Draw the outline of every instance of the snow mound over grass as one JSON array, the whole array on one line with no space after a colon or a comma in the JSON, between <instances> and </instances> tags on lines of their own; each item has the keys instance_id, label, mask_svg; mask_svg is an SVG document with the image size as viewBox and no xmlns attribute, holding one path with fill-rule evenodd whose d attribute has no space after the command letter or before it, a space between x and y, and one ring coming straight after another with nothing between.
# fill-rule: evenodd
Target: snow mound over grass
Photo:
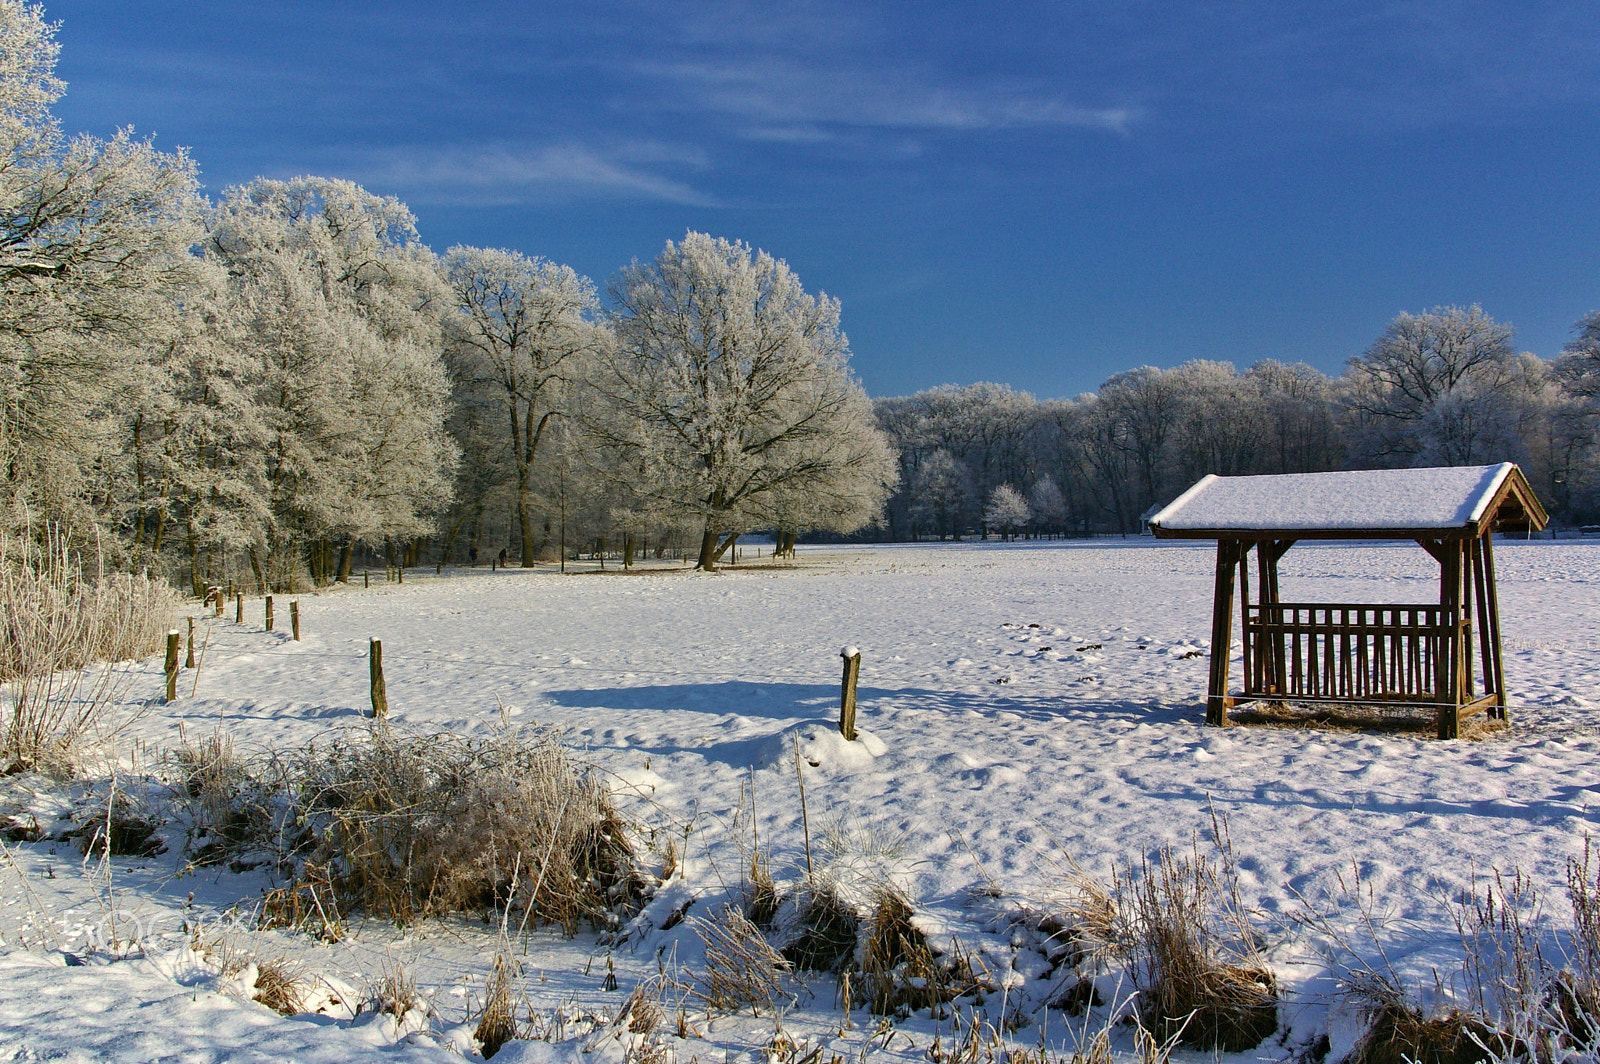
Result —
<instances>
[{"instance_id":1,"label":"snow mound over grass","mask_svg":"<svg viewBox=\"0 0 1600 1064\"><path fill-rule=\"evenodd\" d=\"M813 720L799 723L783 730L763 744L758 752L756 762L759 767L792 770L795 763L796 736L798 738L800 755L807 767L829 772L844 773L858 772L870 768L875 760L887 752L887 745L873 734L857 729L857 738L853 741L844 740L835 721Z\"/></svg>"}]
</instances>

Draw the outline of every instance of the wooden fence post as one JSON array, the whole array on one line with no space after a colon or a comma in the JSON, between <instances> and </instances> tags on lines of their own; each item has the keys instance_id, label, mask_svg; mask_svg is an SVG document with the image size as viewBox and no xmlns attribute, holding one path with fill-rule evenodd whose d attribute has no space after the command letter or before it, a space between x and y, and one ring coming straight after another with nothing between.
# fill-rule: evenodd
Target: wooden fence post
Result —
<instances>
[{"instance_id":1,"label":"wooden fence post","mask_svg":"<svg viewBox=\"0 0 1600 1064\"><path fill-rule=\"evenodd\" d=\"M195 642L194 631L195 625L194 618L191 616L187 618L187 626L188 630L186 658L184 667L192 670L195 666Z\"/></svg>"},{"instance_id":2,"label":"wooden fence post","mask_svg":"<svg viewBox=\"0 0 1600 1064\"><path fill-rule=\"evenodd\" d=\"M841 710L839 727L842 737L847 741L854 741L857 736L855 727L856 705L856 692L861 660L860 650L853 646L847 646L841 650L840 655L843 660L843 673L841 689Z\"/></svg>"},{"instance_id":3,"label":"wooden fence post","mask_svg":"<svg viewBox=\"0 0 1600 1064\"><path fill-rule=\"evenodd\" d=\"M244 623L244 597L241 591L236 594L236 623L240 624Z\"/></svg>"},{"instance_id":4,"label":"wooden fence post","mask_svg":"<svg viewBox=\"0 0 1600 1064\"><path fill-rule=\"evenodd\" d=\"M370 589L370 571L363 569L363 583L364 589Z\"/></svg>"},{"instance_id":5,"label":"wooden fence post","mask_svg":"<svg viewBox=\"0 0 1600 1064\"><path fill-rule=\"evenodd\" d=\"M404 580L404 567L398 567L396 571L397 575L396 579L398 584L403 584Z\"/></svg>"},{"instance_id":6,"label":"wooden fence post","mask_svg":"<svg viewBox=\"0 0 1600 1064\"><path fill-rule=\"evenodd\" d=\"M166 696L165 701L169 703L177 701L178 655L180 636L179 631L174 629L167 632L165 660Z\"/></svg>"},{"instance_id":7,"label":"wooden fence post","mask_svg":"<svg viewBox=\"0 0 1600 1064\"><path fill-rule=\"evenodd\" d=\"M301 637L300 628L300 609L298 600L291 600L290 609L292 636L293 641L300 641Z\"/></svg>"},{"instance_id":8,"label":"wooden fence post","mask_svg":"<svg viewBox=\"0 0 1600 1064\"><path fill-rule=\"evenodd\" d=\"M274 627L274 600L272 595L265 596L264 617L264 626L266 631L272 631Z\"/></svg>"},{"instance_id":9,"label":"wooden fence post","mask_svg":"<svg viewBox=\"0 0 1600 1064\"><path fill-rule=\"evenodd\" d=\"M382 661L382 642L371 638L369 658L370 684L370 694L374 719L381 719L387 715L387 703Z\"/></svg>"},{"instance_id":10,"label":"wooden fence post","mask_svg":"<svg viewBox=\"0 0 1600 1064\"><path fill-rule=\"evenodd\" d=\"M214 616L219 618L223 615L224 603L223 590L220 586L213 589L214 597Z\"/></svg>"}]
</instances>

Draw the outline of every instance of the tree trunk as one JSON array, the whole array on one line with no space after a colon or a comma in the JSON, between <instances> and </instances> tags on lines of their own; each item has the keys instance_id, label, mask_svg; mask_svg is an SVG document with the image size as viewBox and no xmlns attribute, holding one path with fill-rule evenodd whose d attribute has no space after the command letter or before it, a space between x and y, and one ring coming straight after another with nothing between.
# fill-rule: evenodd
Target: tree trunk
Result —
<instances>
[{"instance_id":1,"label":"tree trunk","mask_svg":"<svg viewBox=\"0 0 1600 1064\"><path fill-rule=\"evenodd\" d=\"M630 569L634 563L637 546L636 536L632 533L625 533L623 541L623 560L625 569Z\"/></svg>"},{"instance_id":2,"label":"tree trunk","mask_svg":"<svg viewBox=\"0 0 1600 1064\"><path fill-rule=\"evenodd\" d=\"M703 533L696 569L702 571L709 572L714 571L714 564L718 553L717 548L719 533L715 529L708 526Z\"/></svg>"},{"instance_id":3,"label":"tree trunk","mask_svg":"<svg viewBox=\"0 0 1600 1064\"><path fill-rule=\"evenodd\" d=\"M730 533L715 550L713 557L713 561L720 560L736 543L740 533Z\"/></svg>"},{"instance_id":4,"label":"tree trunk","mask_svg":"<svg viewBox=\"0 0 1600 1064\"><path fill-rule=\"evenodd\" d=\"M532 512L523 493L519 490L517 502L517 514L521 543L520 552L521 566L525 568L535 567L538 553L533 549L534 539L534 524Z\"/></svg>"},{"instance_id":5,"label":"tree trunk","mask_svg":"<svg viewBox=\"0 0 1600 1064\"><path fill-rule=\"evenodd\" d=\"M337 582L348 584L350 580L350 576L353 556L353 541L347 538L341 545L339 550L338 571Z\"/></svg>"},{"instance_id":6,"label":"tree trunk","mask_svg":"<svg viewBox=\"0 0 1600 1064\"><path fill-rule=\"evenodd\" d=\"M259 594L266 594L267 586L265 572L260 553L257 547L253 545L249 551L250 563Z\"/></svg>"},{"instance_id":7,"label":"tree trunk","mask_svg":"<svg viewBox=\"0 0 1600 1064\"><path fill-rule=\"evenodd\" d=\"M198 534L191 514L187 526L187 545L191 569L191 583L193 592L197 598L204 598L206 590L206 585L200 569L200 555Z\"/></svg>"}]
</instances>

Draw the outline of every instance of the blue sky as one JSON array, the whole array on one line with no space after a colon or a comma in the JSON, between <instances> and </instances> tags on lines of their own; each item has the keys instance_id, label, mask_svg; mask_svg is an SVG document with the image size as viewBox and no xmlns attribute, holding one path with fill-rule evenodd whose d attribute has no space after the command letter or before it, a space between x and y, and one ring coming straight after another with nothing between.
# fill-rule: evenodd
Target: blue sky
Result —
<instances>
[{"instance_id":1,"label":"blue sky","mask_svg":"<svg viewBox=\"0 0 1600 1064\"><path fill-rule=\"evenodd\" d=\"M923 2L701 3L323 2L208 4L170 0L46 0L63 48L59 71L70 87L58 110L68 130L104 134L123 124L194 151L211 194L259 174L344 176L408 202L436 250L458 243L510 247L568 263L599 281L691 228L750 242L788 260L808 288L840 297L857 373L875 396L942 384L996 379L1050 398L1091 390L1113 371L1192 358L1303 360L1335 373L1400 311L1475 302L1516 327L1521 348L1555 356L1580 315L1600 307L1600 3L1147 3L1136 0L986 4Z\"/></svg>"}]
</instances>

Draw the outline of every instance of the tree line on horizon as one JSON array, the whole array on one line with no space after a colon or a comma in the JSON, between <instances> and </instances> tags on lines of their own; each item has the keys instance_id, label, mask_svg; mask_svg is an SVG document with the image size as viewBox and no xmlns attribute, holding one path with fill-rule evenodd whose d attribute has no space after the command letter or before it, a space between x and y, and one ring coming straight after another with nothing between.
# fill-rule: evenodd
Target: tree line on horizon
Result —
<instances>
[{"instance_id":1,"label":"tree line on horizon","mask_svg":"<svg viewBox=\"0 0 1600 1064\"><path fill-rule=\"evenodd\" d=\"M1242 372L1228 362L1193 360L1168 369L1145 366L1112 375L1095 392L1064 400L1041 400L998 383L946 386L875 402L878 418L900 455L901 486L887 504L879 533L891 539L943 538L972 533L1071 535L1138 532L1151 508L1166 504L1202 476L1301 473L1343 469L1519 463L1558 524L1571 526L1600 521L1600 453L1595 432L1600 409L1600 311L1582 318L1562 355L1549 361L1515 349L1511 328L1472 305L1401 314L1336 378L1303 364L1261 360Z\"/></svg>"},{"instance_id":2,"label":"tree line on horizon","mask_svg":"<svg viewBox=\"0 0 1600 1064\"><path fill-rule=\"evenodd\" d=\"M1075 534L1136 530L1140 515L1203 473L1293 472L1359 465L1523 461L1558 515L1586 516L1596 509L1595 402L1600 393L1600 315L1584 319L1578 341L1554 363L1513 351L1510 330L1474 307L1402 316L1337 380L1302 365L1199 363L1116 374L1091 396L1048 402L989 383L871 401L852 374L837 300L807 293L783 261L746 245L692 232L598 286L566 266L504 249L426 247L405 205L334 178L258 179L209 200L200 194L194 160L121 132L108 140L64 134L50 110L65 88L55 77L55 27L21 0L0 0L0 509L8 529L60 527L120 568L160 571L196 590L246 573L262 589L343 580L370 558L414 566L510 553L525 567L579 550L681 552L709 570L748 532L771 532L781 553L804 533L906 539L968 532Z\"/></svg>"}]
</instances>

